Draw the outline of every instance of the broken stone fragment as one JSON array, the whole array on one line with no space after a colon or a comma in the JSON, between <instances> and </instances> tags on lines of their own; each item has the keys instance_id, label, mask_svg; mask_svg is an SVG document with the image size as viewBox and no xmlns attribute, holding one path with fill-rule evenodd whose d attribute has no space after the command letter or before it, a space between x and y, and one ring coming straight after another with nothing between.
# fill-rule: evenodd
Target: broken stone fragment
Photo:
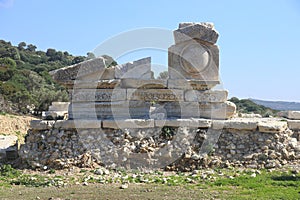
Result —
<instances>
[{"instance_id":1,"label":"broken stone fragment","mask_svg":"<svg viewBox=\"0 0 300 200\"><path fill-rule=\"evenodd\" d=\"M94 59L93 59L82 62L77 64L62 68L52 71L49 72L53 79L58 82L61 83L65 83L63 82L78 79L82 79L87 76L92 76L94 80L95 78L99 79L104 72L106 67L105 63L105 59L103 57L99 57Z\"/></svg>"},{"instance_id":2,"label":"broken stone fragment","mask_svg":"<svg viewBox=\"0 0 300 200\"><path fill-rule=\"evenodd\" d=\"M176 44L189 40L196 39L204 41L209 43L214 44L217 42L219 36L218 32L214 29L214 27L213 23L180 23L178 29L174 31L174 36L175 42Z\"/></svg>"},{"instance_id":3,"label":"broken stone fragment","mask_svg":"<svg viewBox=\"0 0 300 200\"><path fill-rule=\"evenodd\" d=\"M115 66L115 78L118 79L130 78L141 79L151 79L151 57L147 57L142 59Z\"/></svg>"}]
</instances>

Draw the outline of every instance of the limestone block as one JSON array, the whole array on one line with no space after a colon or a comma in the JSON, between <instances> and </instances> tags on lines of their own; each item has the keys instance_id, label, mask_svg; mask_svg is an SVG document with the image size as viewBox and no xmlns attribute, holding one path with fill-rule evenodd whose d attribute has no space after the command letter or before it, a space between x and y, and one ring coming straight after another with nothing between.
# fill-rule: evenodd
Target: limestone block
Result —
<instances>
[{"instance_id":1,"label":"limestone block","mask_svg":"<svg viewBox=\"0 0 300 200\"><path fill-rule=\"evenodd\" d=\"M166 126L173 127L190 127L203 128L207 128L211 127L211 120L196 118L190 118L188 119L171 119L159 120L155 120L155 126L158 127L162 127Z\"/></svg>"},{"instance_id":2,"label":"limestone block","mask_svg":"<svg viewBox=\"0 0 300 200\"><path fill-rule=\"evenodd\" d=\"M105 70L105 59L101 57L100 57L93 59L82 62L77 64L62 68L49 72L53 79L58 82L60 83L64 83L65 81L79 79L84 79L84 77L91 75L98 78L102 76L100 75L103 74Z\"/></svg>"},{"instance_id":3,"label":"limestone block","mask_svg":"<svg viewBox=\"0 0 300 200\"><path fill-rule=\"evenodd\" d=\"M159 89L166 88L167 86L167 80L163 80L151 79L147 80L137 79L133 79L127 78L125 79L121 79L121 87L124 88L135 88L152 89Z\"/></svg>"},{"instance_id":4,"label":"limestone block","mask_svg":"<svg viewBox=\"0 0 300 200\"><path fill-rule=\"evenodd\" d=\"M119 85L120 85L120 79L113 79L109 80L78 80L65 82L65 86L70 89L107 89L113 89Z\"/></svg>"},{"instance_id":5,"label":"limestone block","mask_svg":"<svg viewBox=\"0 0 300 200\"><path fill-rule=\"evenodd\" d=\"M236 112L236 107L234 103L227 101L223 103L216 103L200 104L200 109L201 111L200 116L204 118L219 119L228 119L233 117Z\"/></svg>"},{"instance_id":6,"label":"limestone block","mask_svg":"<svg viewBox=\"0 0 300 200\"><path fill-rule=\"evenodd\" d=\"M17 136L11 135L6 136L4 135L0 135L0 150L4 150L16 144L18 140L18 137Z\"/></svg>"},{"instance_id":7,"label":"limestone block","mask_svg":"<svg viewBox=\"0 0 300 200\"><path fill-rule=\"evenodd\" d=\"M287 121L289 129L294 130L300 130L300 120L289 120Z\"/></svg>"},{"instance_id":8,"label":"limestone block","mask_svg":"<svg viewBox=\"0 0 300 200\"><path fill-rule=\"evenodd\" d=\"M126 78L145 79L151 79L151 57L146 57L148 58L145 58L135 61L120 65L115 66L115 78L119 79Z\"/></svg>"},{"instance_id":9,"label":"limestone block","mask_svg":"<svg viewBox=\"0 0 300 200\"><path fill-rule=\"evenodd\" d=\"M128 128L154 128L154 120L150 119L126 119L124 120L103 120L102 125L103 128L119 129Z\"/></svg>"},{"instance_id":10,"label":"limestone block","mask_svg":"<svg viewBox=\"0 0 300 200\"><path fill-rule=\"evenodd\" d=\"M183 90L171 89L127 89L127 99L130 100L140 100L149 102L154 101L183 101L184 99L184 95Z\"/></svg>"},{"instance_id":11,"label":"limestone block","mask_svg":"<svg viewBox=\"0 0 300 200\"><path fill-rule=\"evenodd\" d=\"M219 81L219 51L218 46L214 45L210 45L204 44L194 41L188 41L175 45L171 46L168 50L168 70L170 79L193 79L205 81Z\"/></svg>"},{"instance_id":12,"label":"limestone block","mask_svg":"<svg viewBox=\"0 0 300 200\"><path fill-rule=\"evenodd\" d=\"M279 113L280 116L290 119L296 120L300 120L300 111L283 111Z\"/></svg>"},{"instance_id":13,"label":"limestone block","mask_svg":"<svg viewBox=\"0 0 300 200\"><path fill-rule=\"evenodd\" d=\"M69 113L69 119L120 119L143 118L149 118L150 103L145 102L141 101L119 101L115 102L89 102L91 103L82 102L74 103L70 104Z\"/></svg>"},{"instance_id":14,"label":"limestone block","mask_svg":"<svg viewBox=\"0 0 300 200\"><path fill-rule=\"evenodd\" d=\"M101 128L101 120L87 120L81 119L79 120L62 120L56 121L56 123L54 125L55 128L60 129L97 129Z\"/></svg>"},{"instance_id":15,"label":"limestone block","mask_svg":"<svg viewBox=\"0 0 300 200\"><path fill-rule=\"evenodd\" d=\"M185 91L185 101L205 102L211 102L215 103L218 102L225 102L227 99L228 95L228 91L224 90L215 91L211 90L207 91L191 90L187 90L189 91Z\"/></svg>"},{"instance_id":16,"label":"limestone block","mask_svg":"<svg viewBox=\"0 0 300 200\"><path fill-rule=\"evenodd\" d=\"M53 105L49 106L49 111L67 111L68 109L68 105L69 107L70 102L52 102L51 104Z\"/></svg>"},{"instance_id":17,"label":"limestone block","mask_svg":"<svg viewBox=\"0 0 300 200\"><path fill-rule=\"evenodd\" d=\"M212 129L215 130L221 130L225 128L225 126L226 120L212 120Z\"/></svg>"},{"instance_id":18,"label":"limestone block","mask_svg":"<svg viewBox=\"0 0 300 200\"><path fill-rule=\"evenodd\" d=\"M164 106L167 112L167 116L168 118L172 117L181 118L198 118L221 119L226 119L230 118L234 115L236 110L236 106L232 103L227 101L224 103L209 103L187 102L171 102L165 103L165 105Z\"/></svg>"},{"instance_id":19,"label":"limestone block","mask_svg":"<svg viewBox=\"0 0 300 200\"><path fill-rule=\"evenodd\" d=\"M119 101L126 100L126 89L76 89L70 92L69 91L70 97L70 101L75 102L80 102L107 101Z\"/></svg>"},{"instance_id":20,"label":"limestone block","mask_svg":"<svg viewBox=\"0 0 300 200\"><path fill-rule=\"evenodd\" d=\"M273 121L260 121L258 124L258 126L259 132L268 133L279 133L284 131L285 129L286 131L287 126L287 122L281 121L277 121L271 120Z\"/></svg>"},{"instance_id":21,"label":"limestone block","mask_svg":"<svg viewBox=\"0 0 300 200\"><path fill-rule=\"evenodd\" d=\"M52 129L55 122L53 119L53 121L41 120L32 120L30 123L30 128L36 130L47 130Z\"/></svg>"},{"instance_id":22,"label":"limestone block","mask_svg":"<svg viewBox=\"0 0 300 200\"><path fill-rule=\"evenodd\" d=\"M8 156L8 152L15 152L16 154L18 147L17 148L18 141L18 137L13 135L6 136L2 135L0 135L0 160L5 159L14 159L18 156L15 156L11 158Z\"/></svg>"},{"instance_id":23,"label":"limestone block","mask_svg":"<svg viewBox=\"0 0 300 200\"><path fill-rule=\"evenodd\" d=\"M180 79L168 79L168 88L171 89L179 89L196 90L208 90L214 87L215 86L221 82L217 81L204 81L198 80Z\"/></svg>"},{"instance_id":24,"label":"limestone block","mask_svg":"<svg viewBox=\"0 0 300 200\"><path fill-rule=\"evenodd\" d=\"M231 119L227 121L225 121L224 128L228 129L243 130L256 130L258 127L258 121L256 120L247 119L235 118L236 119Z\"/></svg>"},{"instance_id":25,"label":"limestone block","mask_svg":"<svg viewBox=\"0 0 300 200\"><path fill-rule=\"evenodd\" d=\"M176 44L184 41L193 39L197 39L208 42L214 44L216 43L219 35L217 31L214 29L214 25L211 23L205 23L201 22L203 23L180 23L178 29L174 31L174 36L175 42Z\"/></svg>"}]
</instances>

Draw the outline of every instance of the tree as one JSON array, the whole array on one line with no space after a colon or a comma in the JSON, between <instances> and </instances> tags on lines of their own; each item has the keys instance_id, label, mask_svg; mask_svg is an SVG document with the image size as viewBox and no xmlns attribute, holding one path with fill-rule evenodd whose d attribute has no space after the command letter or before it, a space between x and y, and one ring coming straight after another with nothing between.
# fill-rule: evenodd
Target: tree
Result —
<instances>
[{"instance_id":1,"label":"tree","mask_svg":"<svg viewBox=\"0 0 300 200\"><path fill-rule=\"evenodd\" d=\"M48 50L47 48L46 55L49 57L54 57L56 53L56 50L51 48L49 48Z\"/></svg>"},{"instance_id":2,"label":"tree","mask_svg":"<svg viewBox=\"0 0 300 200\"><path fill-rule=\"evenodd\" d=\"M24 42L20 42L18 45L18 49L20 50L24 50L25 46L26 48L26 43Z\"/></svg>"},{"instance_id":3,"label":"tree","mask_svg":"<svg viewBox=\"0 0 300 200\"><path fill-rule=\"evenodd\" d=\"M158 79L168 79L169 76L168 71L163 71L162 73L161 71L157 78Z\"/></svg>"},{"instance_id":4,"label":"tree","mask_svg":"<svg viewBox=\"0 0 300 200\"><path fill-rule=\"evenodd\" d=\"M83 56L77 56L72 60L72 64L76 64L84 61L85 59L85 57Z\"/></svg>"},{"instance_id":5,"label":"tree","mask_svg":"<svg viewBox=\"0 0 300 200\"><path fill-rule=\"evenodd\" d=\"M88 59L92 59L96 58L94 54L92 52L88 52L87 55L87 59L90 60Z\"/></svg>"},{"instance_id":6,"label":"tree","mask_svg":"<svg viewBox=\"0 0 300 200\"><path fill-rule=\"evenodd\" d=\"M27 46L27 50L31 52L35 52L35 51L37 47L34 45L30 44Z\"/></svg>"}]
</instances>

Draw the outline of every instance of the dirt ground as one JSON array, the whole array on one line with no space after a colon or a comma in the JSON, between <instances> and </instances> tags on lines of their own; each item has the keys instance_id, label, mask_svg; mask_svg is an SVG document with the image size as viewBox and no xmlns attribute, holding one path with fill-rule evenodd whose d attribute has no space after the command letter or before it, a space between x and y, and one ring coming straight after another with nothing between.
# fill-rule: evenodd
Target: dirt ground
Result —
<instances>
[{"instance_id":1,"label":"dirt ground","mask_svg":"<svg viewBox=\"0 0 300 200\"><path fill-rule=\"evenodd\" d=\"M19 132L23 134L26 133L29 127L30 123L31 120L38 119L33 117L27 116L19 116L6 114L4 115L0 115L0 134L9 135L14 134L12 135L16 135L16 132Z\"/></svg>"}]
</instances>

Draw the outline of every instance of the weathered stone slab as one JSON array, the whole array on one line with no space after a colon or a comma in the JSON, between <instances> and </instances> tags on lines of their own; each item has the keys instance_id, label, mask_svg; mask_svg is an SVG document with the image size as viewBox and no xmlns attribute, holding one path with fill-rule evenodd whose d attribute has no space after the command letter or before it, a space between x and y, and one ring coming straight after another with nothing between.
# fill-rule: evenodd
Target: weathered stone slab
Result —
<instances>
[{"instance_id":1,"label":"weathered stone slab","mask_svg":"<svg viewBox=\"0 0 300 200\"><path fill-rule=\"evenodd\" d=\"M83 103L85 102L79 103L71 103L69 111L69 119L120 119L143 118L149 118L149 114L150 104L149 102L135 101L119 101L117 102L99 102Z\"/></svg>"},{"instance_id":2,"label":"weathered stone slab","mask_svg":"<svg viewBox=\"0 0 300 200\"><path fill-rule=\"evenodd\" d=\"M62 68L49 72L53 79L58 82L60 83L64 83L66 81L70 80L81 79L87 76L92 75L98 79L100 78L102 73L103 74L105 70L105 59L101 57L100 57L93 59L82 62L77 64Z\"/></svg>"},{"instance_id":3,"label":"weathered stone slab","mask_svg":"<svg viewBox=\"0 0 300 200\"><path fill-rule=\"evenodd\" d=\"M201 22L203 23L180 23L178 29L174 31L174 36L175 42L176 44L181 42L193 39L197 39L208 42L214 44L216 43L219 35L217 31L214 28L214 27L213 23L205 23Z\"/></svg>"},{"instance_id":4,"label":"weathered stone slab","mask_svg":"<svg viewBox=\"0 0 300 200\"><path fill-rule=\"evenodd\" d=\"M282 132L287 129L287 122L281 121L260 121L258 124L258 126L259 132L268 133L278 133Z\"/></svg>"},{"instance_id":5,"label":"weathered stone slab","mask_svg":"<svg viewBox=\"0 0 300 200\"><path fill-rule=\"evenodd\" d=\"M128 78L143 79L151 79L151 57L146 57L148 58L145 58L135 61L120 65L115 66L115 78L120 79Z\"/></svg>"},{"instance_id":6,"label":"weathered stone slab","mask_svg":"<svg viewBox=\"0 0 300 200\"><path fill-rule=\"evenodd\" d=\"M166 126L173 127L190 127L203 128L207 128L211 127L211 120L203 119L189 118L191 119L173 119L159 120L155 120L155 126L158 127L162 127Z\"/></svg>"},{"instance_id":7,"label":"weathered stone slab","mask_svg":"<svg viewBox=\"0 0 300 200\"><path fill-rule=\"evenodd\" d=\"M149 89L160 89L167 88L167 80L163 80L151 79L147 80L137 79L133 79L128 78L124 79L121 79L121 87L124 88L132 88Z\"/></svg>"},{"instance_id":8,"label":"weathered stone slab","mask_svg":"<svg viewBox=\"0 0 300 200\"><path fill-rule=\"evenodd\" d=\"M70 97L70 101L75 102L91 102L96 101L94 102L102 101L106 101L104 102L111 101L119 101L126 100L126 89L76 89L70 92L69 91Z\"/></svg>"},{"instance_id":9,"label":"weathered stone slab","mask_svg":"<svg viewBox=\"0 0 300 200\"><path fill-rule=\"evenodd\" d=\"M289 129L294 130L300 130L300 120L289 120L287 121Z\"/></svg>"},{"instance_id":10,"label":"weathered stone slab","mask_svg":"<svg viewBox=\"0 0 300 200\"><path fill-rule=\"evenodd\" d=\"M228 91L224 90L212 91L214 90L205 91L191 90L187 90L189 91L185 91L185 101L205 102L211 102L215 103L218 102L225 102L227 99L228 95Z\"/></svg>"},{"instance_id":11,"label":"weathered stone slab","mask_svg":"<svg viewBox=\"0 0 300 200\"><path fill-rule=\"evenodd\" d=\"M183 90L171 89L127 89L127 99L130 100L140 100L149 102L154 101L183 101L184 99L184 95Z\"/></svg>"},{"instance_id":12,"label":"weathered stone slab","mask_svg":"<svg viewBox=\"0 0 300 200\"><path fill-rule=\"evenodd\" d=\"M170 79L193 79L207 81L219 81L219 51L218 46L214 45L209 45L203 44L193 41L184 42L176 45L171 46L168 50L168 66L169 75Z\"/></svg>"},{"instance_id":13,"label":"weathered stone slab","mask_svg":"<svg viewBox=\"0 0 300 200\"><path fill-rule=\"evenodd\" d=\"M300 111L283 111L279 113L280 116L290 119L296 120L300 120Z\"/></svg>"},{"instance_id":14,"label":"weathered stone slab","mask_svg":"<svg viewBox=\"0 0 300 200\"><path fill-rule=\"evenodd\" d=\"M233 119L226 121L225 120L224 128L228 129L243 130L253 130L253 131L257 129L258 127L258 120L247 119L235 118L237 119Z\"/></svg>"},{"instance_id":15,"label":"weathered stone slab","mask_svg":"<svg viewBox=\"0 0 300 200\"><path fill-rule=\"evenodd\" d=\"M236 107L233 103L227 101L224 103L209 103L187 102L170 102L165 104L165 108L167 112L167 118L173 117L180 118L192 118L190 117L197 118L219 119L226 119L230 118L235 115Z\"/></svg>"},{"instance_id":16,"label":"weathered stone slab","mask_svg":"<svg viewBox=\"0 0 300 200\"><path fill-rule=\"evenodd\" d=\"M101 128L101 120L87 120L82 119L78 120L63 120L57 121L54 125L55 128L60 129L96 129Z\"/></svg>"},{"instance_id":17,"label":"weathered stone slab","mask_svg":"<svg viewBox=\"0 0 300 200\"><path fill-rule=\"evenodd\" d=\"M179 79L168 79L168 88L171 89L179 89L196 90L208 90L212 88L221 82L217 81L201 81L197 80Z\"/></svg>"},{"instance_id":18,"label":"weathered stone slab","mask_svg":"<svg viewBox=\"0 0 300 200\"><path fill-rule=\"evenodd\" d=\"M119 129L128 128L154 128L154 120L150 119L126 119L124 120L103 120L102 125L103 128Z\"/></svg>"},{"instance_id":19,"label":"weathered stone slab","mask_svg":"<svg viewBox=\"0 0 300 200\"><path fill-rule=\"evenodd\" d=\"M215 130L223 130L225 128L225 124L226 120L212 120L212 129Z\"/></svg>"},{"instance_id":20,"label":"weathered stone slab","mask_svg":"<svg viewBox=\"0 0 300 200\"><path fill-rule=\"evenodd\" d=\"M71 89L75 88L76 89L113 89L119 85L120 85L121 80L119 79L113 79L109 80L94 80L96 81L88 80L77 80L67 81L63 84L68 88Z\"/></svg>"}]
</instances>

